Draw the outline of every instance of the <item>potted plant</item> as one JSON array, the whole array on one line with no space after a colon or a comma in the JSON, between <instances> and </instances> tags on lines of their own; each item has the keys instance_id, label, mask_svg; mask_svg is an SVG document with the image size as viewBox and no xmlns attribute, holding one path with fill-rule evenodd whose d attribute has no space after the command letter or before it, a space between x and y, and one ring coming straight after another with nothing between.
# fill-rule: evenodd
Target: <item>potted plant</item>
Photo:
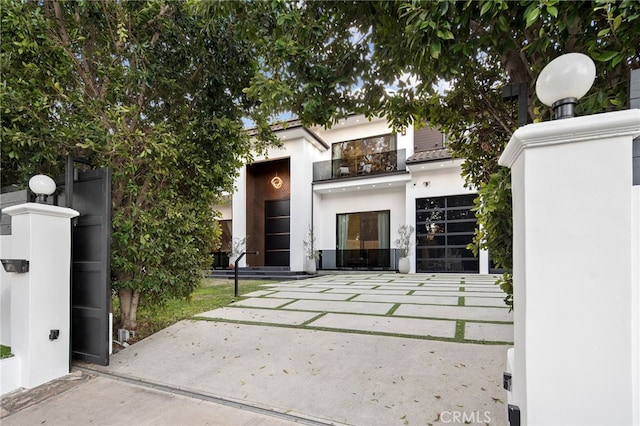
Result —
<instances>
[{"instance_id":1,"label":"potted plant","mask_svg":"<svg viewBox=\"0 0 640 426\"><path fill-rule=\"evenodd\" d=\"M231 249L229 253L229 268L235 268L235 263L237 259L242 253L246 251L246 237L242 238L234 238L231 244Z\"/></svg>"},{"instance_id":2,"label":"potted plant","mask_svg":"<svg viewBox=\"0 0 640 426\"><path fill-rule=\"evenodd\" d=\"M313 232L313 228L309 224L308 233L308 237L303 241L306 258L305 263L305 272L312 275L316 273L316 261L318 258L318 251L314 249L315 245L315 236Z\"/></svg>"},{"instance_id":3,"label":"potted plant","mask_svg":"<svg viewBox=\"0 0 640 426\"><path fill-rule=\"evenodd\" d=\"M412 225L401 225L398 229L399 238L395 242L396 246L403 251L403 256L399 260L398 267L398 271L405 274L410 271L410 258L412 247L412 235L415 229Z\"/></svg>"}]
</instances>

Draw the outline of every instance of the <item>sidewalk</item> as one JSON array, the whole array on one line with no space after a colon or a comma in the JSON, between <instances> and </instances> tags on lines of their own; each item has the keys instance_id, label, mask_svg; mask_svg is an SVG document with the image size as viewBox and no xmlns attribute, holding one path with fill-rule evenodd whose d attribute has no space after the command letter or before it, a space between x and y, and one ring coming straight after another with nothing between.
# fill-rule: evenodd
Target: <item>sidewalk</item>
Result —
<instances>
[{"instance_id":1,"label":"sidewalk","mask_svg":"<svg viewBox=\"0 0 640 426\"><path fill-rule=\"evenodd\" d=\"M457 411L481 424L506 425L506 393L502 388L502 373L505 369L506 352L512 339L511 315L501 306L503 294L486 276L369 274L365 275L332 275L294 282L273 284L228 307L205 313L192 320L182 321L112 356L110 367L91 367L102 373L139 382L143 388L121 392L114 388L135 385L119 381L107 387L108 376L95 378L75 389L105 413L130 412L129 406L146 406L135 402L137 397L150 399L158 412L175 404L196 404L196 408L174 408L195 413L190 417L155 416L156 411L150 410L148 416L166 424L278 424L305 419L311 424L351 424L360 425L445 424ZM52 400L5 418L17 424L35 424L21 420L34 420L37 425L45 419L20 417L30 411L56 413L54 403L76 409L74 398L59 402L69 391ZM94 424L141 423L147 418L121 417L116 422L106 415L90 417ZM250 414L279 414L247 420L245 404L265 411ZM214 404L214 400L240 403L227 417L229 406ZM65 423L63 417L46 417L47 425ZM153 384L161 395L147 394ZM165 392L174 389L179 395L169 398ZM91 406L79 406L82 412L91 413ZM107 394L95 393L104 388Z\"/></svg>"}]
</instances>

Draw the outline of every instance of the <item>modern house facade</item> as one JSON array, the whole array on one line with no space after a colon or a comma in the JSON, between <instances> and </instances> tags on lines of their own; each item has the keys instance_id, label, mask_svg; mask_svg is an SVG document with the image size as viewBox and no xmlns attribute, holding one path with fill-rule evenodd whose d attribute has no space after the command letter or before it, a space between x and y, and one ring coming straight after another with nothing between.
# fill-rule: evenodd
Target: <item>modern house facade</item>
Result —
<instances>
[{"instance_id":1,"label":"modern house facade","mask_svg":"<svg viewBox=\"0 0 640 426\"><path fill-rule=\"evenodd\" d=\"M401 133L395 133L384 118L368 119L362 116L352 116L329 128L306 128L296 121L291 121L285 126L273 129L283 144L243 167L236 182L237 191L229 197L229 203L216 207L221 213L225 240L246 238L246 251L257 251L258 255L249 255L239 264L261 267L281 267L296 271L304 270L305 259L304 241L309 239L309 227L315 236L314 249L318 251L317 269L322 270L397 270L397 259L405 254L395 243L400 225L412 225L416 230L412 236L411 272L446 272L489 273L488 253L482 251L477 258L466 247L473 238L476 220L471 209L475 195L472 189L465 188L461 173L462 160L451 158L447 152L443 133L428 127L418 129L408 128Z\"/></svg>"}]
</instances>

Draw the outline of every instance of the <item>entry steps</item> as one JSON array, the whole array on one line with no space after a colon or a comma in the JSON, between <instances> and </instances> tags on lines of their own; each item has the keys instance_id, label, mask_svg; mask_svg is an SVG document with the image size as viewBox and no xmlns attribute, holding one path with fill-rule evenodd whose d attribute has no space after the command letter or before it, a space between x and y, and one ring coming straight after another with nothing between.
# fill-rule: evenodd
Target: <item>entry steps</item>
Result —
<instances>
[{"instance_id":1,"label":"entry steps","mask_svg":"<svg viewBox=\"0 0 640 426\"><path fill-rule=\"evenodd\" d=\"M310 275L303 271L292 271L287 267L244 267L238 269L238 275L239 279L259 279L264 280L271 279L280 281L285 280L299 280L318 276L329 275L342 275L346 274L351 275L365 275L373 273L382 274L396 274L398 271L387 271L389 270L379 271L346 269L336 270L317 270L316 275ZM221 269L215 268L208 271L206 276L210 278L227 279L234 279L234 269Z\"/></svg>"}]
</instances>

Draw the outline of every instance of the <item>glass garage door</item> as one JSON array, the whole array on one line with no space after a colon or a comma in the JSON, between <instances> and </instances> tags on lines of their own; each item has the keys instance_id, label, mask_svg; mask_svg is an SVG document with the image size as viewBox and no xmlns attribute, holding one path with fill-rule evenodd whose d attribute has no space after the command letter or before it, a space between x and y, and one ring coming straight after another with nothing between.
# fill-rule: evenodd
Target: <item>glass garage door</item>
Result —
<instances>
[{"instance_id":1,"label":"glass garage door","mask_svg":"<svg viewBox=\"0 0 640 426\"><path fill-rule=\"evenodd\" d=\"M475 216L471 209L474 205L475 194L454 196L416 199L416 272L479 272L479 261L466 246L472 242L477 222Z\"/></svg>"}]
</instances>

